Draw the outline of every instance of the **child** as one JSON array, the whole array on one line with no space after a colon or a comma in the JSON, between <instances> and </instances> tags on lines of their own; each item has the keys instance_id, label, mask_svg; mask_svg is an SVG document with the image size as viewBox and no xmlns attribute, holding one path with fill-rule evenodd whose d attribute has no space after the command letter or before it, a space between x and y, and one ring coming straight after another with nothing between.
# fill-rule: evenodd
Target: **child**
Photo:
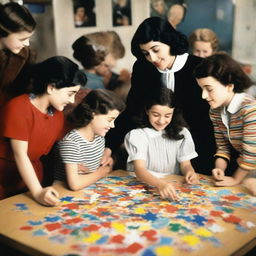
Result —
<instances>
[{"instance_id":1,"label":"child","mask_svg":"<svg viewBox=\"0 0 256 256\"><path fill-rule=\"evenodd\" d=\"M28 187L34 199L41 204L51 206L56 205L59 201L57 192L52 186L44 188L40 184L43 178L43 167L40 158L48 153L55 142L61 135L63 129L64 119L62 111L67 104L74 102L74 97L80 87L85 85L86 81L84 76L78 69L78 65L63 56L49 58L41 63L35 65L32 84L31 94L24 94L12 99L6 104L2 110L2 115L3 119L0 124L0 199L22 192Z\"/></svg>"},{"instance_id":2,"label":"child","mask_svg":"<svg viewBox=\"0 0 256 256\"><path fill-rule=\"evenodd\" d=\"M157 188L162 198L170 198L174 200L178 199L174 186L169 182L159 179L165 175L179 174L181 169L187 183L192 184L198 182L198 178L190 162L190 159L197 157L193 141L190 132L184 127L185 123L175 106L172 91L166 87L162 87L159 91L159 94L146 104L145 110L140 127L129 132L125 137L125 147L128 152L127 169L130 171L135 171L137 177L144 182Z\"/></svg>"},{"instance_id":3,"label":"child","mask_svg":"<svg viewBox=\"0 0 256 256\"><path fill-rule=\"evenodd\" d=\"M69 117L69 120L75 129L71 130L58 144L59 158L56 174L56 179L58 180L67 181L69 187L73 190L79 190L92 184L103 177L105 177L112 169L113 161L111 157L111 150L105 147L105 141L104 137L109 130L114 127L114 121L125 106L122 100L113 92L103 89L96 89L89 92L78 106L73 111Z\"/></svg>"},{"instance_id":4,"label":"child","mask_svg":"<svg viewBox=\"0 0 256 256\"><path fill-rule=\"evenodd\" d=\"M241 68L239 64L226 54L217 54L202 60L204 61L195 68L195 76L199 85L202 90L202 98L206 100L210 106L210 117L213 122L217 147L215 167L212 171L213 177L216 179L215 186L233 186L245 181L245 183L253 194L256 195L256 138L255 134L256 124L256 100L243 92L251 86L251 81ZM230 151L233 147L239 154L237 160L238 166L232 177L225 176L225 170L231 160ZM246 182L245 177L251 177Z\"/></svg>"},{"instance_id":5,"label":"child","mask_svg":"<svg viewBox=\"0 0 256 256\"><path fill-rule=\"evenodd\" d=\"M206 28L200 28L195 30L194 30L192 34L190 35L188 39L192 53L196 56L202 57L203 58L208 57L214 54L218 51L219 45L219 41L217 36L213 30Z\"/></svg>"},{"instance_id":6,"label":"child","mask_svg":"<svg viewBox=\"0 0 256 256\"><path fill-rule=\"evenodd\" d=\"M27 74L29 65L30 64L35 62L35 53L29 47L29 40L33 33L36 25L35 21L32 16L26 8L18 3L11 2L3 5L0 4L0 105L2 105L11 98L20 94L24 93L28 84Z\"/></svg>"}]
</instances>

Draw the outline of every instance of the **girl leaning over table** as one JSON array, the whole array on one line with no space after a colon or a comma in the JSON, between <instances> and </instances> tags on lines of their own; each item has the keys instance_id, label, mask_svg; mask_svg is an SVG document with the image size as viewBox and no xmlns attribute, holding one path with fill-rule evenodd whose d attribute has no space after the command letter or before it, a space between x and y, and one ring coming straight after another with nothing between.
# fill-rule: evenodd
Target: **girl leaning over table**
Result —
<instances>
[{"instance_id":1,"label":"girl leaning over table","mask_svg":"<svg viewBox=\"0 0 256 256\"><path fill-rule=\"evenodd\" d=\"M41 204L54 206L59 202L58 197L58 192L51 186L43 188L41 184L43 177L43 167L40 158L48 153L53 145L60 137L62 133L64 124L64 116L62 112L65 106L70 103L74 103L74 99L75 95L82 85L86 84L86 78L78 69L78 65L65 57L58 56L50 58L40 63L35 65L33 73L31 93L21 95L12 99L3 107L2 112L3 119L0 125L0 199L25 191L27 187L35 200Z\"/></svg>"},{"instance_id":2,"label":"girl leaning over table","mask_svg":"<svg viewBox=\"0 0 256 256\"><path fill-rule=\"evenodd\" d=\"M192 159L197 157L197 155L192 137L176 105L173 92L166 87L162 87L156 95L147 101L143 112L141 118L137 119L137 128L130 131L125 137L124 145L128 153L127 166L128 171L135 171L136 176L142 181L157 188L162 198L170 198L174 200L178 200L178 196L172 183L159 178L172 174L183 174L187 183L190 184L198 183L198 177L190 161Z\"/></svg>"},{"instance_id":3,"label":"girl leaning over table","mask_svg":"<svg viewBox=\"0 0 256 256\"><path fill-rule=\"evenodd\" d=\"M77 106L76 106L68 117L69 122L74 129L69 132L57 145L57 164L56 168L55 179L67 182L69 188L73 190L79 190L92 184L104 177L112 170L113 160L111 156L111 150L105 147L105 135L110 129L114 127L114 121L123 110L125 105L118 95L111 91L104 89L96 89L89 92Z\"/></svg>"},{"instance_id":4,"label":"girl leaning over table","mask_svg":"<svg viewBox=\"0 0 256 256\"><path fill-rule=\"evenodd\" d=\"M202 98L206 100L210 106L210 117L214 126L214 132L217 146L217 150L215 156L215 168L211 171L216 181L215 186L233 186L243 182L254 195L256 195L256 138L255 134L256 130L256 100L251 96L243 92L250 87L252 83L239 64L226 54L216 54L205 59L199 64L195 70L195 76L199 85L202 90ZM237 167L233 172L233 177L225 176L225 171L231 159L231 148L238 152Z\"/></svg>"}]
</instances>

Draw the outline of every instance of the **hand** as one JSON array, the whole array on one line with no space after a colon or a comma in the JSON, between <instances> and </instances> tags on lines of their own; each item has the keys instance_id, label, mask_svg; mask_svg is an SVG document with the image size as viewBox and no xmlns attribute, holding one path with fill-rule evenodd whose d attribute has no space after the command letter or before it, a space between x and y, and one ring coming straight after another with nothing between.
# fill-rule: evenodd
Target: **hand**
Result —
<instances>
[{"instance_id":1,"label":"hand","mask_svg":"<svg viewBox=\"0 0 256 256\"><path fill-rule=\"evenodd\" d=\"M43 205L50 206L57 206L59 203L60 202L58 198L59 197L59 193L52 187L51 186L49 187L42 188L42 190L35 196L35 200L41 204Z\"/></svg>"},{"instance_id":2,"label":"hand","mask_svg":"<svg viewBox=\"0 0 256 256\"><path fill-rule=\"evenodd\" d=\"M215 180L222 181L224 179L225 175L224 171L223 170L218 168L214 168L212 171L212 174Z\"/></svg>"},{"instance_id":3,"label":"hand","mask_svg":"<svg viewBox=\"0 0 256 256\"><path fill-rule=\"evenodd\" d=\"M159 185L158 184L157 188L159 192L161 197L164 198L170 198L175 201L178 201L179 199L178 194L177 196L176 190L172 184L164 181L161 181Z\"/></svg>"},{"instance_id":4,"label":"hand","mask_svg":"<svg viewBox=\"0 0 256 256\"><path fill-rule=\"evenodd\" d=\"M215 185L218 186L234 186L240 183L235 179L232 177L226 176L225 175L221 181L219 181L215 182Z\"/></svg>"},{"instance_id":5,"label":"hand","mask_svg":"<svg viewBox=\"0 0 256 256\"><path fill-rule=\"evenodd\" d=\"M193 171L188 171L185 176L185 179L188 184L198 184L199 182L199 178L197 174L198 173L196 173Z\"/></svg>"},{"instance_id":6,"label":"hand","mask_svg":"<svg viewBox=\"0 0 256 256\"><path fill-rule=\"evenodd\" d=\"M112 167L113 166L113 162L114 162L112 157L111 156L111 150L109 148L105 148L104 153L101 160L101 166L108 166Z\"/></svg>"},{"instance_id":7,"label":"hand","mask_svg":"<svg viewBox=\"0 0 256 256\"><path fill-rule=\"evenodd\" d=\"M112 170L112 167L108 166L102 166L98 168L98 173L99 171L100 175L102 178L108 175L108 172L109 174Z\"/></svg>"}]
</instances>

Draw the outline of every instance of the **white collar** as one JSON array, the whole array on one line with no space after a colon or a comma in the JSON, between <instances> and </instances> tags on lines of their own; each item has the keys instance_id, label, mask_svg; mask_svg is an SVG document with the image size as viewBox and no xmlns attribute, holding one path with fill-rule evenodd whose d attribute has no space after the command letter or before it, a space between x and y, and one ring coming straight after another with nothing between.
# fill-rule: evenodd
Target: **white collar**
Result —
<instances>
[{"instance_id":1,"label":"white collar","mask_svg":"<svg viewBox=\"0 0 256 256\"><path fill-rule=\"evenodd\" d=\"M245 97L245 93L235 93L235 94L232 99L227 108L227 110L230 114L234 114L235 113L240 109Z\"/></svg>"},{"instance_id":2,"label":"white collar","mask_svg":"<svg viewBox=\"0 0 256 256\"><path fill-rule=\"evenodd\" d=\"M169 69L162 70L157 68L160 73L164 73L175 72L180 71L178 70L182 69L186 62L189 54L187 53L185 53L181 55L177 55L171 68Z\"/></svg>"}]
</instances>

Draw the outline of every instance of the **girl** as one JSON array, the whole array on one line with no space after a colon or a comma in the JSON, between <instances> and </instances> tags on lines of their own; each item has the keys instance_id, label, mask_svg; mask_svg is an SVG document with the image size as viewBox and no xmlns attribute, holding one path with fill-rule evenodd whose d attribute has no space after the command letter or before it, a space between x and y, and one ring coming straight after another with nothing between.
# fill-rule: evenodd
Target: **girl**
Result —
<instances>
[{"instance_id":1,"label":"girl","mask_svg":"<svg viewBox=\"0 0 256 256\"><path fill-rule=\"evenodd\" d=\"M187 54L188 44L186 37L172 27L169 22L158 17L151 17L143 21L139 26L133 37L131 44L131 49L133 54L137 59L134 65L131 80L131 87L127 99L127 108L116 121L116 128L107 137L107 145L116 150L123 141L125 134L135 127L133 117L143 110L144 102L157 92L161 87L160 81L163 81L163 86L169 88L174 92L176 100L190 129L197 152L199 156L191 161L196 171L207 174L213 167L213 157L215 150L215 144L212 124L209 117L209 105L201 99L201 93L193 74L193 69L202 59L198 57ZM205 140L208 142L206 146Z\"/></svg>"},{"instance_id":2,"label":"girl","mask_svg":"<svg viewBox=\"0 0 256 256\"><path fill-rule=\"evenodd\" d=\"M215 137L217 146L217 151L215 155L215 168L211 171L216 181L216 186L233 186L245 181L245 177L255 177L249 179L245 182L254 195L256 194L256 139L255 135L256 123L256 100L243 92L251 86L251 81L243 71L238 63L234 61L231 57L225 54L217 54L205 59L195 70L195 76L199 85L202 90L202 98L207 101L210 106L210 116L214 126ZM230 152L233 147L239 154L237 160L238 166L232 177L225 176L225 171L231 158Z\"/></svg>"},{"instance_id":3,"label":"girl","mask_svg":"<svg viewBox=\"0 0 256 256\"><path fill-rule=\"evenodd\" d=\"M28 83L27 76L28 68L29 64L35 62L35 55L29 48L29 40L34 31L36 24L32 16L26 8L16 3L12 2L4 5L0 5L0 105L2 105L9 99L19 94L24 93Z\"/></svg>"},{"instance_id":4,"label":"girl","mask_svg":"<svg viewBox=\"0 0 256 256\"><path fill-rule=\"evenodd\" d=\"M186 182L190 184L196 183L198 182L198 178L190 162L190 159L197 157L193 141L189 131L184 126L185 123L175 106L173 96L173 92L169 89L164 87L160 90L159 94L146 104L145 111L140 127L129 132L125 137L125 147L129 155L128 160L128 170L135 171L137 177L144 182L152 186L155 186L163 198L170 198L174 200L178 199L174 186L169 182L160 179L159 177L163 177L164 175L179 174L180 170L185 177Z\"/></svg>"},{"instance_id":5,"label":"girl","mask_svg":"<svg viewBox=\"0 0 256 256\"><path fill-rule=\"evenodd\" d=\"M0 125L0 199L22 192L28 187L34 199L38 202L44 205L56 205L58 202L58 193L51 186L44 188L40 184L43 178L43 170L40 158L48 153L55 142L60 137L63 127L64 119L62 111L67 104L74 102L74 97L81 85L84 86L86 81L84 75L80 73L76 64L64 57L52 57L41 63L35 65L32 84L31 94L24 94L12 99L3 107L2 112L3 119Z\"/></svg>"},{"instance_id":6,"label":"girl","mask_svg":"<svg viewBox=\"0 0 256 256\"><path fill-rule=\"evenodd\" d=\"M194 30L192 34L189 36L188 40L193 54L195 55L203 58L208 57L214 54L218 51L219 41L215 32L210 29L206 28L200 28L195 30Z\"/></svg>"},{"instance_id":7,"label":"girl","mask_svg":"<svg viewBox=\"0 0 256 256\"><path fill-rule=\"evenodd\" d=\"M124 108L124 104L120 98L113 92L102 89L97 89L89 92L78 106L73 111L69 117L69 120L75 128L64 137L58 144L59 161L56 173L56 179L66 181L71 190L79 190L92 184L103 177L105 177L112 169L113 161L111 157L111 150L105 147L105 141L104 137L109 130L114 127L114 122L118 115Z\"/></svg>"}]
</instances>

